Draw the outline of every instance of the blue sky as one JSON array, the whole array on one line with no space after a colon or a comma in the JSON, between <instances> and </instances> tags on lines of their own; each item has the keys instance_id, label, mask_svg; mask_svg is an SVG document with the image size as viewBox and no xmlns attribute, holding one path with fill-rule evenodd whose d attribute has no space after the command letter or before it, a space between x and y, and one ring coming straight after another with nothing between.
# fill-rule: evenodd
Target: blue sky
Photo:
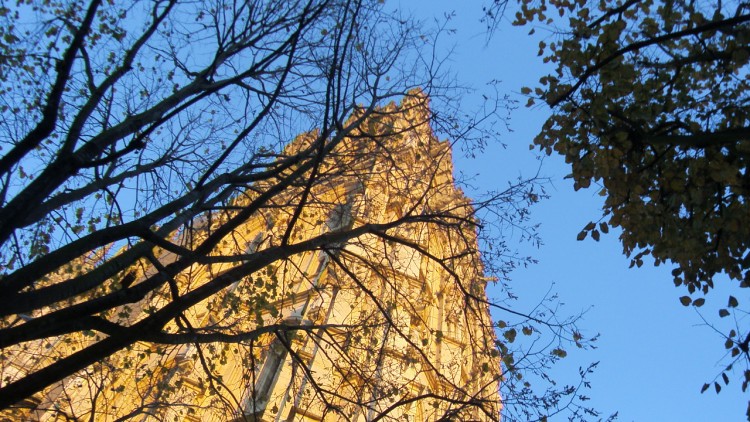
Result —
<instances>
[{"instance_id":1,"label":"blue sky","mask_svg":"<svg viewBox=\"0 0 750 422\"><path fill-rule=\"evenodd\" d=\"M574 192L570 182L563 179L569 169L558 156L544 159L541 173L553 180L547 191L552 196L532 209L533 219L541 224L540 232L544 245L538 250L527 244L521 248L541 261L536 266L516 271L512 276L513 289L522 299L517 306L533 306L552 285L564 304L562 311L572 314L587 310L584 321L580 325L588 335L601 333L596 350L574 351L553 370L560 379L573 381L579 367L598 360L599 367L592 377L591 404L606 415L618 411L621 421L710 421L743 420L748 398L741 393L740 383L734 377L718 396L712 389L700 395L701 386L715 378L726 363L722 338L705 324L695 309L683 307L677 299L687 293L672 286L670 265L654 268L651 263L631 269L618 241L618 232L614 230L597 242L590 239L578 243L576 236L586 223L600 219L601 199L593 189ZM489 42L481 23L481 2L401 0L401 6L427 22L452 10L456 14L447 27L457 29L456 35L441 37L441 47L454 50L447 64L461 82L481 90L492 79L501 80L500 90L522 99L519 93L521 86L533 86L545 70L536 54L539 39L527 36L528 28L515 28L505 19ZM492 144L480 158L466 159L457 154L456 171L477 175L476 184L480 189L490 189L522 174L533 175L539 164L537 153L529 150L529 145L549 112L546 107L520 108L512 114L511 129L502 139L507 149ZM719 288L710 295L702 311L709 321L717 322L717 306L725 303L728 290ZM543 31L537 30L536 37L545 36Z\"/></svg>"}]
</instances>

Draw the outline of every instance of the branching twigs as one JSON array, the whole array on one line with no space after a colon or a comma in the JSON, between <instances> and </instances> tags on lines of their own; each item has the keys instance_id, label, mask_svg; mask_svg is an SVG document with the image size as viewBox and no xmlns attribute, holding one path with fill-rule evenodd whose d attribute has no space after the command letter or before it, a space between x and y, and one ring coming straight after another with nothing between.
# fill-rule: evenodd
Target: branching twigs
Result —
<instances>
[{"instance_id":1,"label":"branching twigs","mask_svg":"<svg viewBox=\"0 0 750 422\"><path fill-rule=\"evenodd\" d=\"M424 48L411 20L387 13L377 0L320 0L233 2L142 2L122 11L119 5L92 0L93 19L58 17L59 10L39 6L45 24L63 22L71 36L78 27L84 41L55 37L63 56L73 51L68 71L44 69L44 77L66 79L53 128L32 149L5 156L0 226L0 346L24 372L0 365L0 408L11 413L22 399L28 408L40 396L44 402L36 411L55 413L54 399L64 403L59 416L122 418L142 414L157 418L184 409L234 415L255 410L256 387L274 385L273 379L256 380L256 366L269 337L277 336L295 366L290 378L306 383L324 413L347 417L362 411L377 419L420 400L436 399L431 414L448 419L470 414L497 420L497 368L491 326L473 276L480 269L473 231L480 225L452 181L447 143L438 142L428 125L444 118L427 110L428 99L412 85L419 80L427 92L441 93L434 79L436 55L404 64ZM452 283L466 283L466 318L479 318L467 338L477 350L461 351L455 338L446 340L442 359L438 357L443 328L412 298L415 292L387 278L426 253L423 270L441 273L433 282L436 298ZM297 339L308 339L342 376L350 364L358 379L323 381L306 363L310 358ZM448 233L443 256L400 234L417 226ZM341 305L325 293L332 282L346 285L346 294L372 302L359 314L342 317ZM0 132L21 150L27 146L11 127L35 129L44 126L0 109L11 120ZM303 321L312 304L329 307L328 318L343 318L296 325L282 318L290 312ZM388 371L395 372L394 353L403 353L402 365L415 373L397 385L387 385ZM79 408L69 380L82 377L91 409ZM466 137L485 116L478 117L454 132ZM218 406L190 401L202 388ZM401 390L418 378L431 392ZM245 368L243 375L222 373L230 363ZM351 345L347 332L363 334L362 344ZM202 379L186 388L179 383L196 373ZM117 369L110 373L92 371L102 363ZM180 372L190 365L186 355L193 353L193 374ZM466 273L451 267L458 262L470 263ZM422 345L410 330L412 322L419 327ZM453 127L457 119L445 113L445 127ZM384 405L381 400L400 397L400 405ZM16 86L0 75L0 88ZM385 103L406 94L401 106ZM309 406L300 390L296 405ZM348 249L349 245L363 246L363 255ZM398 302L413 318L394 310ZM17 41L32 50L31 38ZM25 358L39 346L33 361ZM338 384L357 394L340 392ZM277 372L287 362L276 360ZM164 406L173 398L177 407Z\"/></svg>"},{"instance_id":2,"label":"branching twigs","mask_svg":"<svg viewBox=\"0 0 750 422\"><path fill-rule=\"evenodd\" d=\"M58 118L60 105L65 88L68 83L71 70L77 57L78 51L82 48L89 33L97 11L102 2L101 0L93 0L90 4L81 25L74 35L65 53L56 66L57 77L48 95L46 103L42 112L42 119L33 130L14 146L14 148L0 159L0 174L7 174L13 166L17 164L27 153L37 146L52 133Z\"/></svg>"},{"instance_id":3,"label":"branching twigs","mask_svg":"<svg viewBox=\"0 0 750 422\"><path fill-rule=\"evenodd\" d=\"M562 93L547 101L550 107L555 107L569 99L571 95L577 91L587 80L612 62L628 53L634 52L650 46L658 45L667 41L673 40L692 35L695 35L724 28L730 28L750 21L750 14L736 16L728 19L712 21L705 24L682 30L671 33L664 34L632 43L619 49L603 58L599 58L594 65L587 67L581 75L576 78L576 82L569 88L566 88Z\"/></svg>"}]
</instances>

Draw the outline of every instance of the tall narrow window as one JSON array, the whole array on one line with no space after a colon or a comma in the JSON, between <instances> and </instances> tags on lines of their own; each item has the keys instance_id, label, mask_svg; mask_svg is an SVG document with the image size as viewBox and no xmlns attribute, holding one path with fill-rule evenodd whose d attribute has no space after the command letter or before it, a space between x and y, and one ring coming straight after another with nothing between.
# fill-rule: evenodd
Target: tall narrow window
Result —
<instances>
[{"instance_id":1,"label":"tall narrow window","mask_svg":"<svg viewBox=\"0 0 750 422\"><path fill-rule=\"evenodd\" d=\"M245 406L245 414L256 414L262 412L266 407L273 391L275 385L280 373L287 354L287 350L277 338L270 345L269 350L262 368Z\"/></svg>"}]
</instances>

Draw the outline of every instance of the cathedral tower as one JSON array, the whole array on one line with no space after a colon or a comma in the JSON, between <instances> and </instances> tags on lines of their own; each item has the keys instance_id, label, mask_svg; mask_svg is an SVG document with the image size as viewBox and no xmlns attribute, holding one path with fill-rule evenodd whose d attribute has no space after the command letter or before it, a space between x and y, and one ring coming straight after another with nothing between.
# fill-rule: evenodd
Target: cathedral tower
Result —
<instances>
[{"instance_id":1,"label":"cathedral tower","mask_svg":"<svg viewBox=\"0 0 750 422\"><path fill-rule=\"evenodd\" d=\"M333 146L315 143L316 133L301 135L276 159L277 164L307 149L320 161L274 195L267 194L277 186L276 179L253 182L219 208L174 233L172 245L154 248L152 256L122 272L111 289L125 289L154 278L208 237L220 233L223 238L217 247L138 302L100 316L118 326L131 327L219 281L223 283L217 293L170 317L160 335L143 338L1 413L0 420L67 420L306 421L373 421L498 420L500 365L485 294L485 280L477 248L475 221L470 202L454 184L450 143L437 140L429 125L427 99L417 92L398 105L389 105L365 117L349 135ZM2 350L1 383L6 384L72 353L117 335L102 328L30 342ZM96 266L95 256L71 264L85 271ZM299 163L287 162L283 175L294 175ZM240 215L243 222L224 229Z\"/></svg>"}]
</instances>

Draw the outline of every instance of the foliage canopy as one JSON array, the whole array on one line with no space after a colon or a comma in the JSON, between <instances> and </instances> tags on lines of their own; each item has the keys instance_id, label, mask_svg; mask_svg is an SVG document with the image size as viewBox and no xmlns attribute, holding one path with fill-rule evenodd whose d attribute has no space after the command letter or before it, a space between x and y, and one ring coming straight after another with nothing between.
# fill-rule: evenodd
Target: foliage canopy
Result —
<instances>
[{"instance_id":1,"label":"foliage canopy","mask_svg":"<svg viewBox=\"0 0 750 422\"><path fill-rule=\"evenodd\" d=\"M680 298L681 304L701 307L717 279L727 277L743 288L750 286L750 204L747 199L750 192L750 108L748 104L750 45L750 8L745 2L639 1L519 1L514 24L531 26L531 32L548 30L551 36L539 42L539 56L555 70L541 79L539 87L522 89L530 106L540 99L552 108L552 114L533 143L547 154L558 153L570 164L575 188L595 188L605 198L601 220L588 224L579 235L579 241L590 235L596 240L611 227L622 228L621 242L633 265L641 266L645 256L651 256L656 264L674 263L674 285L686 287L688 294ZM718 316L736 315L736 327L725 333L725 345L732 357L727 370L740 361L747 369L749 332L743 321L738 299L731 295ZM488 12L492 18L505 6L505 2L495 2ZM744 370L742 388L747 389L750 371Z\"/></svg>"}]
</instances>

